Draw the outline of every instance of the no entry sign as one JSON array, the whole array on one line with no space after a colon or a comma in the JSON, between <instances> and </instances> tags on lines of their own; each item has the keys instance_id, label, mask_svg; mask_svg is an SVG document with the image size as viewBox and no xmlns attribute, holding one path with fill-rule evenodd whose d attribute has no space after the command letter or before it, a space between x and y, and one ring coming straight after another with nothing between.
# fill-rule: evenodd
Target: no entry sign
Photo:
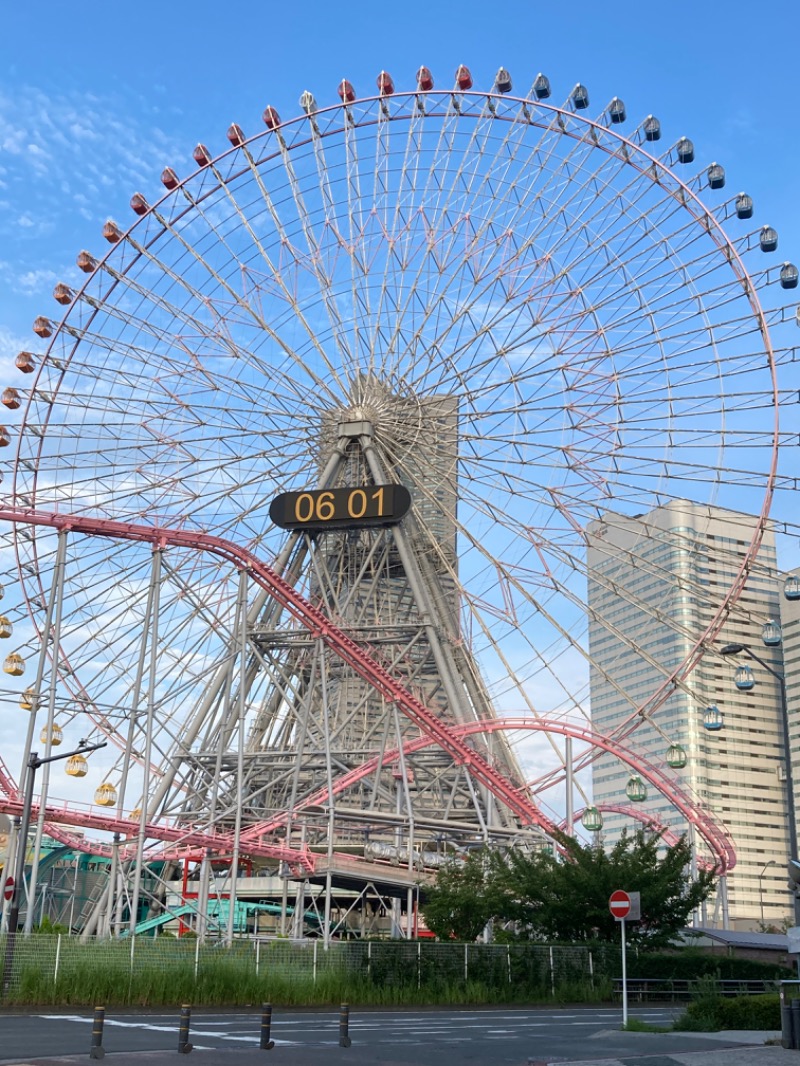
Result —
<instances>
[{"instance_id":1,"label":"no entry sign","mask_svg":"<svg viewBox=\"0 0 800 1066\"><path fill-rule=\"evenodd\" d=\"M631 907L631 901L628 893L622 890L616 890L611 895L609 901L609 908L613 916L617 919L623 919L628 917Z\"/></svg>"},{"instance_id":2,"label":"no entry sign","mask_svg":"<svg viewBox=\"0 0 800 1066\"><path fill-rule=\"evenodd\" d=\"M3 889L4 899L7 901L11 900L14 892L14 881L13 877L9 877L6 881Z\"/></svg>"},{"instance_id":3,"label":"no entry sign","mask_svg":"<svg viewBox=\"0 0 800 1066\"><path fill-rule=\"evenodd\" d=\"M616 890L611 895L609 901L609 908L611 913L616 920L622 920L626 919L637 920L640 918L640 894L637 892L627 892L623 890Z\"/></svg>"},{"instance_id":4,"label":"no entry sign","mask_svg":"<svg viewBox=\"0 0 800 1066\"><path fill-rule=\"evenodd\" d=\"M628 1016L626 941L625 933L626 925L626 920L639 920L641 915L640 898L640 892L627 892L623 890L615 890L609 898L609 908L612 915L620 923L621 939L622 988L623 1026L627 1026Z\"/></svg>"}]
</instances>

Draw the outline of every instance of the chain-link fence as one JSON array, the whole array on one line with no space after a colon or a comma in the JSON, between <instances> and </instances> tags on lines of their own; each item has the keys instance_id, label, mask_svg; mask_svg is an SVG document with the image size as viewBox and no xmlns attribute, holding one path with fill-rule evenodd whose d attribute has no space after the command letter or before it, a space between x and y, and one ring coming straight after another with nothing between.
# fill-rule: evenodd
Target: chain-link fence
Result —
<instances>
[{"instance_id":1,"label":"chain-link fence","mask_svg":"<svg viewBox=\"0 0 800 1066\"><path fill-rule=\"evenodd\" d=\"M350 1000L366 1003L439 1002L507 1002L553 998L590 999L608 995L619 968L619 952L613 949L527 944L493 945L395 941L334 941L327 950L321 941L241 940L229 945L212 941L143 937L84 941L64 935L0 937L4 1000L8 1003L71 1004L165 1004L187 1002L215 1005L259 1002L266 999L289 1006Z\"/></svg>"}]
</instances>

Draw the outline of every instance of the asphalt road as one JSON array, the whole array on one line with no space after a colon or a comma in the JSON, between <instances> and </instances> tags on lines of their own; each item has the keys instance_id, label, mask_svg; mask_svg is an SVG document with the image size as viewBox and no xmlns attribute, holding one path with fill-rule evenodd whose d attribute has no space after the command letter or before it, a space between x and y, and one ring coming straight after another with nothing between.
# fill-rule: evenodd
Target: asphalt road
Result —
<instances>
[{"instance_id":1,"label":"asphalt road","mask_svg":"<svg viewBox=\"0 0 800 1066\"><path fill-rule=\"evenodd\" d=\"M313 1063L349 1063L355 1066L383 1063L398 1066L444 1066L451 1063L483 1063L523 1065L538 1060L597 1058L703 1050L731 1045L723 1036L718 1042L689 1034L620 1033L621 1009L613 1007L568 1007L560 1009L350 1010L350 1049L338 1047L339 1012L335 1009L293 1010L275 1008L271 1033L276 1045L272 1053L259 1050L260 1015L258 1010L222 1012L197 1008L191 1019L192 1061L209 1066L230 1060L232 1051L241 1065L274 1061L300 1066ZM92 1011L59 1012L43 1010L32 1013L0 1013L0 1063L30 1063L46 1057L88 1056L91 1041ZM175 1062L179 1011L139 1012L109 1009L102 1042L107 1056L114 1056L116 1065ZM657 1024L667 1024L675 1009L642 1007L630 1015Z\"/></svg>"}]
</instances>

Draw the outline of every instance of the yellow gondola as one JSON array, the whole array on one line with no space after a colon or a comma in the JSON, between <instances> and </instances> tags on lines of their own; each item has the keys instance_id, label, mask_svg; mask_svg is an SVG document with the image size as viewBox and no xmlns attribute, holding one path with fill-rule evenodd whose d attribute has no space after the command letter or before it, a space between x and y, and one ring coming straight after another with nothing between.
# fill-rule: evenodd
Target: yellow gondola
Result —
<instances>
[{"instance_id":1,"label":"yellow gondola","mask_svg":"<svg viewBox=\"0 0 800 1066\"><path fill-rule=\"evenodd\" d=\"M13 676L20 676L24 673L25 667L25 662L18 653L15 652L8 655L5 660L3 670L7 673Z\"/></svg>"},{"instance_id":2,"label":"yellow gondola","mask_svg":"<svg viewBox=\"0 0 800 1066\"><path fill-rule=\"evenodd\" d=\"M54 723L52 729L52 734L50 740L51 747L57 747L63 742L63 730L58 724ZM40 742L46 745L48 741L48 730L45 725L40 734Z\"/></svg>"},{"instance_id":3,"label":"yellow gondola","mask_svg":"<svg viewBox=\"0 0 800 1066\"><path fill-rule=\"evenodd\" d=\"M88 772L88 763L85 757L81 753L76 753L67 760L65 769L68 776L83 778Z\"/></svg>"},{"instance_id":4,"label":"yellow gondola","mask_svg":"<svg viewBox=\"0 0 800 1066\"><path fill-rule=\"evenodd\" d=\"M105 782L97 788L94 798L97 805L104 807L113 807L117 801L117 791L114 785L108 782Z\"/></svg>"}]
</instances>

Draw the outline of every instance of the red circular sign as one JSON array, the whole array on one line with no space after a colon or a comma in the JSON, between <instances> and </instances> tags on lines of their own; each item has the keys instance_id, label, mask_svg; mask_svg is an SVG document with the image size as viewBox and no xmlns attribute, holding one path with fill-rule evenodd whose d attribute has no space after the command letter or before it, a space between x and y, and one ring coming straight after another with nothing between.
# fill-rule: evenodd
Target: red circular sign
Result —
<instances>
[{"instance_id":1,"label":"red circular sign","mask_svg":"<svg viewBox=\"0 0 800 1066\"><path fill-rule=\"evenodd\" d=\"M12 899L14 892L14 881L13 877L9 877L6 881L4 887L4 898L8 901Z\"/></svg>"},{"instance_id":2,"label":"red circular sign","mask_svg":"<svg viewBox=\"0 0 800 1066\"><path fill-rule=\"evenodd\" d=\"M609 901L609 908L613 916L618 919L624 919L629 913L631 909L631 902L629 894L622 890L616 890L611 895Z\"/></svg>"}]
</instances>

